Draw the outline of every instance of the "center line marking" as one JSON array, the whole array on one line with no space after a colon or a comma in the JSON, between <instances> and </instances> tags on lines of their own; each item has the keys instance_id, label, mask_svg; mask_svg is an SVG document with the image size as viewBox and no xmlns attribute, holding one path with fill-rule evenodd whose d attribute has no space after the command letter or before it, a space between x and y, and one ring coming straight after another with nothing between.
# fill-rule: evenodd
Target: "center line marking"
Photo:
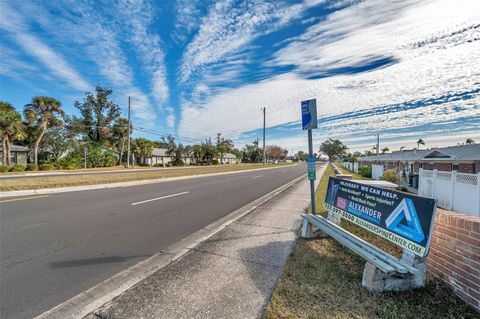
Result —
<instances>
[{"instance_id":1,"label":"center line marking","mask_svg":"<svg viewBox=\"0 0 480 319\"><path fill-rule=\"evenodd\" d=\"M136 205L145 203L150 202L167 198L174 197L187 194L189 193L189 191L185 191L185 192L178 193L164 196L147 200L133 203L130 205L134 206Z\"/></svg>"},{"instance_id":2,"label":"center line marking","mask_svg":"<svg viewBox=\"0 0 480 319\"><path fill-rule=\"evenodd\" d=\"M252 177L252 179L263 177L263 175L260 175Z\"/></svg>"}]
</instances>

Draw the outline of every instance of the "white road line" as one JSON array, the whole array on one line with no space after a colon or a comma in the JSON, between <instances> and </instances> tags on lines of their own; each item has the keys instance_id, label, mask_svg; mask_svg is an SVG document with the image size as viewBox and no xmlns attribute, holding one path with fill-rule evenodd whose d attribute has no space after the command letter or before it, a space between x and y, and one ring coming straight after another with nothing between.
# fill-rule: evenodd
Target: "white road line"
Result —
<instances>
[{"instance_id":1,"label":"white road line","mask_svg":"<svg viewBox=\"0 0 480 319\"><path fill-rule=\"evenodd\" d=\"M178 193L164 196L147 200L133 203L131 204L132 206L145 203L150 202L167 198L174 197L187 194L189 193L189 191L185 191L185 192Z\"/></svg>"},{"instance_id":2,"label":"white road line","mask_svg":"<svg viewBox=\"0 0 480 319\"><path fill-rule=\"evenodd\" d=\"M253 176L252 179L254 179L259 178L264 176L262 175L256 175L258 176Z\"/></svg>"},{"instance_id":3,"label":"white road line","mask_svg":"<svg viewBox=\"0 0 480 319\"><path fill-rule=\"evenodd\" d=\"M36 227L46 224L45 222L41 222L43 223L34 224L34 225L24 226L21 228L26 229Z\"/></svg>"}]
</instances>

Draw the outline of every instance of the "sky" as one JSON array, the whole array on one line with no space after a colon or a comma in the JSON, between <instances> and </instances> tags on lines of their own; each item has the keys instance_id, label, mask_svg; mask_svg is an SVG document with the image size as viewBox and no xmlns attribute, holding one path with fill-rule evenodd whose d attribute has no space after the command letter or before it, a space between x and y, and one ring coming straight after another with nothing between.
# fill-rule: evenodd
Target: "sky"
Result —
<instances>
[{"instance_id":1,"label":"sky","mask_svg":"<svg viewBox=\"0 0 480 319\"><path fill-rule=\"evenodd\" d=\"M295 152L307 148L307 133L301 129L300 101L317 98L318 128L313 133L315 150L328 138L341 139L352 151L371 149L379 133L381 146L396 150L402 146L413 148L419 138L424 138L427 147L455 145L469 138L480 141L480 1L474 0L364 0L191 1L187 0L155 1L139 0L101 1L77 0L20 1L0 0L0 100L12 103L19 111L35 96L51 96L58 99L67 113L79 115L73 104L98 85L114 89L113 99L126 117L128 96L132 97L132 115L134 134L155 140L166 134L173 134L182 143L191 144L220 133L233 140L238 148L262 136L262 107L266 107L267 145L276 144Z\"/></svg>"}]
</instances>

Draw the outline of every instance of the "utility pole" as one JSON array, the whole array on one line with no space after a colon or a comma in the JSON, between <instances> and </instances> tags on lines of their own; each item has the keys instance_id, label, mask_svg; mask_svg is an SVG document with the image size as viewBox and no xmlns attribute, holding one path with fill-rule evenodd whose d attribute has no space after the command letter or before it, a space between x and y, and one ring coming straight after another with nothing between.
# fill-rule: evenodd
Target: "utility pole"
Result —
<instances>
[{"instance_id":1,"label":"utility pole","mask_svg":"<svg viewBox=\"0 0 480 319\"><path fill-rule=\"evenodd\" d=\"M377 134L377 140L376 151L376 155L379 155L379 134Z\"/></svg>"},{"instance_id":2,"label":"utility pole","mask_svg":"<svg viewBox=\"0 0 480 319\"><path fill-rule=\"evenodd\" d=\"M266 109L264 106L263 111L263 164L266 165L266 150L265 146L266 128Z\"/></svg>"},{"instance_id":3,"label":"utility pole","mask_svg":"<svg viewBox=\"0 0 480 319\"><path fill-rule=\"evenodd\" d=\"M127 156L127 169L130 168L130 160L131 136L130 138L131 132L131 98L129 95L128 100L128 137ZM123 156L123 155L124 154L120 155Z\"/></svg>"}]
</instances>

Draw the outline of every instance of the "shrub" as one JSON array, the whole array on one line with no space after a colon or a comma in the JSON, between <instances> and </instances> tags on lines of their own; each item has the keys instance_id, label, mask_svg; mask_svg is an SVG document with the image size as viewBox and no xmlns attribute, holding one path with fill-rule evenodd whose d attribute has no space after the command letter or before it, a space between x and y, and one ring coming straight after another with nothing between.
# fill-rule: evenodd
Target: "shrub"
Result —
<instances>
[{"instance_id":1,"label":"shrub","mask_svg":"<svg viewBox=\"0 0 480 319\"><path fill-rule=\"evenodd\" d=\"M47 171L52 170L54 169L54 165L52 164L41 164L40 166L39 164L39 169L42 171Z\"/></svg>"},{"instance_id":2,"label":"shrub","mask_svg":"<svg viewBox=\"0 0 480 319\"><path fill-rule=\"evenodd\" d=\"M161 163L157 163L152 166L156 167L163 167L165 166Z\"/></svg>"},{"instance_id":3,"label":"shrub","mask_svg":"<svg viewBox=\"0 0 480 319\"><path fill-rule=\"evenodd\" d=\"M165 163L165 167L171 167L172 165L170 162L166 164Z\"/></svg>"},{"instance_id":4,"label":"shrub","mask_svg":"<svg viewBox=\"0 0 480 319\"><path fill-rule=\"evenodd\" d=\"M0 172L8 172L10 168L9 166L5 165L0 165Z\"/></svg>"},{"instance_id":5,"label":"shrub","mask_svg":"<svg viewBox=\"0 0 480 319\"><path fill-rule=\"evenodd\" d=\"M396 184L400 184L401 180L401 176L398 174L398 170L394 169L387 169L389 170L385 170L383 175L382 179Z\"/></svg>"},{"instance_id":6,"label":"shrub","mask_svg":"<svg viewBox=\"0 0 480 319\"><path fill-rule=\"evenodd\" d=\"M26 171L37 171L38 169L38 165L36 164L27 164L26 169Z\"/></svg>"},{"instance_id":7,"label":"shrub","mask_svg":"<svg viewBox=\"0 0 480 319\"><path fill-rule=\"evenodd\" d=\"M359 167L358 170L359 174L364 177L370 178L372 177L371 172L371 166L362 166L364 167Z\"/></svg>"},{"instance_id":8,"label":"shrub","mask_svg":"<svg viewBox=\"0 0 480 319\"><path fill-rule=\"evenodd\" d=\"M219 161L217 159L213 159L211 162L212 165L219 165Z\"/></svg>"},{"instance_id":9,"label":"shrub","mask_svg":"<svg viewBox=\"0 0 480 319\"><path fill-rule=\"evenodd\" d=\"M10 169L11 172L21 172L25 171L26 165L20 164L15 164L17 165L13 165Z\"/></svg>"},{"instance_id":10,"label":"shrub","mask_svg":"<svg viewBox=\"0 0 480 319\"><path fill-rule=\"evenodd\" d=\"M61 159L57 159L56 163L55 161L55 166L60 169L74 169L79 168L81 167L83 162L83 158L75 154L71 154L66 157Z\"/></svg>"},{"instance_id":11,"label":"shrub","mask_svg":"<svg viewBox=\"0 0 480 319\"><path fill-rule=\"evenodd\" d=\"M173 166L183 166L186 164L182 161L184 160L178 159L176 159L172 161L171 164Z\"/></svg>"}]
</instances>

